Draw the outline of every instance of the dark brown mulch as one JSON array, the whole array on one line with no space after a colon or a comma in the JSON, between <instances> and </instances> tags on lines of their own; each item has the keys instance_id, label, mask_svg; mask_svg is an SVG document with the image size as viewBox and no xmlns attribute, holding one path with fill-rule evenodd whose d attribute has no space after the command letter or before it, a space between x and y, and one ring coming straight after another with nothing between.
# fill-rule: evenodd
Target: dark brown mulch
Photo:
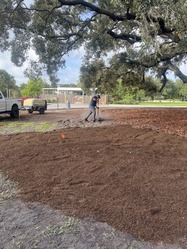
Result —
<instances>
[{"instance_id":1,"label":"dark brown mulch","mask_svg":"<svg viewBox=\"0 0 187 249\"><path fill-rule=\"evenodd\" d=\"M165 110L129 110L103 110L103 116L112 117L116 123L121 121L122 125L90 128L72 128L44 133L28 133L4 136L0 136L1 151L0 160L0 169L7 173L10 179L19 183L21 190L21 199L26 202L38 202L62 210L64 214L80 217L90 217L99 221L103 221L120 230L147 241L174 243L187 235L187 163L187 139L181 136L186 132L185 126L180 126L180 121L185 119L185 110L179 111L171 109ZM174 133L173 124L169 132L169 119L172 115L175 120L175 124L179 123L176 131L180 136L167 133ZM129 122L142 128L134 128L124 124ZM154 118L156 129L143 127L151 127ZM61 134L65 134L65 138L61 138Z\"/></svg>"}]
</instances>

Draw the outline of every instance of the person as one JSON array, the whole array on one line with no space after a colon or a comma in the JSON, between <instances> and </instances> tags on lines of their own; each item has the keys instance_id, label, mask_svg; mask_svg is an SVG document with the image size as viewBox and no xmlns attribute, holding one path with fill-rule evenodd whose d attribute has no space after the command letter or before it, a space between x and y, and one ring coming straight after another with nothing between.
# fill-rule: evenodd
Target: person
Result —
<instances>
[{"instance_id":1,"label":"person","mask_svg":"<svg viewBox=\"0 0 187 249\"><path fill-rule=\"evenodd\" d=\"M93 113L93 122L97 121L96 120L96 109L99 109L98 102L99 104L100 95L98 94L94 96L93 96L90 102L89 107L90 111L88 115L85 119L85 121L88 121L88 119Z\"/></svg>"}]
</instances>

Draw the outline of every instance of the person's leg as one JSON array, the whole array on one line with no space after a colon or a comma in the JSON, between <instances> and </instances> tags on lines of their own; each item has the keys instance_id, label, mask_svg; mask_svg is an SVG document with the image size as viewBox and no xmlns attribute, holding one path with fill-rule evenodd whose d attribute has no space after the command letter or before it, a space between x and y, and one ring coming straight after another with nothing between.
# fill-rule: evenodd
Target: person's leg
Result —
<instances>
[{"instance_id":1,"label":"person's leg","mask_svg":"<svg viewBox=\"0 0 187 249\"><path fill-rule=\"evenodd\" d=\"M94 116L93 114L94 118L93 120L95 123L96 119L96 108L94 108L93 112Z\"/></svg>"},{"instance_id":2,"label":"person's leg","mask_svg":"<svg viewBox=\"0 0 187 249\"><path fill-rule=\"evenodd\" d=\"M94 113L95 108L94 107L90 107L90 111L88 115L85 119L85 121L88 121L88 119L92 113Z\"/></svg>"},{"instance_id":3,"label":"person's leg","mask_svg":"<svg viewBox=\"0 0 187 249\"><path fill-rule=\"evenodd\" d=\"M90 111L88 115L85 119L85 121L88 121L89 116L93 113Z\"/></svg>"}]
</instances>

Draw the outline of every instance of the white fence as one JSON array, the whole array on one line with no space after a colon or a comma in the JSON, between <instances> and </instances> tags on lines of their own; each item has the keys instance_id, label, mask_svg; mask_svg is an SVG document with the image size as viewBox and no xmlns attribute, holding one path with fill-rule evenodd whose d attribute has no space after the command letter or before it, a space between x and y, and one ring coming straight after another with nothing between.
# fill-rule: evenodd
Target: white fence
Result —
<instances>
[{"instance_id":1,"label":"white fence","mask_svg":"<svg viewBox=\"0 0 187 249\"><path fill-rule=\"evenodd\" d=\"M46 99L48 103L66 103L68 102L72 104L89 104L90 101L93 96L85 95L71 94L61 93L63 94L47 93L42 93L44 94L40 95L40 98ZM101 95L101 97L99 101L99 104L108 104L108 95Z\"/></svg>"}]
</instances>

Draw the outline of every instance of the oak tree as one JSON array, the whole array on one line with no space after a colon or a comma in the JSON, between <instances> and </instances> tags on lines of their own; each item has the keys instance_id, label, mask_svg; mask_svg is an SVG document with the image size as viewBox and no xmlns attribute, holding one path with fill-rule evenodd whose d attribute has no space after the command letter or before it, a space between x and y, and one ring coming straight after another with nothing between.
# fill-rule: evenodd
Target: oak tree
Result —
<instances>
[{"instance_id":1,"label":"oak tree","mask_svg":"<svg viewBox=\"0 0 187 249\"><path fill-rule=\"evenodd\" d=\"M8 96L6 97L12 96L13 91L15 91L17 89L16 82L13 76L8 73L8 72L4 70L0 70L0 90L3 92L4 96Z\"/></svg>"},{"instance_id":2,"label":"oak tree","mask_svg":"<svg viewBox=\"0 0 187 249\"><path fill-rule=\"evenodd\" d=\"M28 49L33 48L39 57L38 62L45 69L49 75L54 76L57 71L65 66L64 56L71 51L84 46L87 58L93 60L97 58L101 58L109 53L114 55L113 62L110 68L116 64L125 65L125 70L132 73L132 75L141 75L142 79L144 74L149 70L157 74L162 79L163 88L167 81L167 72L171 71L185 83L187 83L187 76L180 69L180 65L186 61L187 49L187 0L76 0L33 0L31 5L27 4L27 0L1 0L0 5L0 49L3 51L10 49L12 53L12 61L19 66L26 60Z\"/></svg>"}]
</instances>

